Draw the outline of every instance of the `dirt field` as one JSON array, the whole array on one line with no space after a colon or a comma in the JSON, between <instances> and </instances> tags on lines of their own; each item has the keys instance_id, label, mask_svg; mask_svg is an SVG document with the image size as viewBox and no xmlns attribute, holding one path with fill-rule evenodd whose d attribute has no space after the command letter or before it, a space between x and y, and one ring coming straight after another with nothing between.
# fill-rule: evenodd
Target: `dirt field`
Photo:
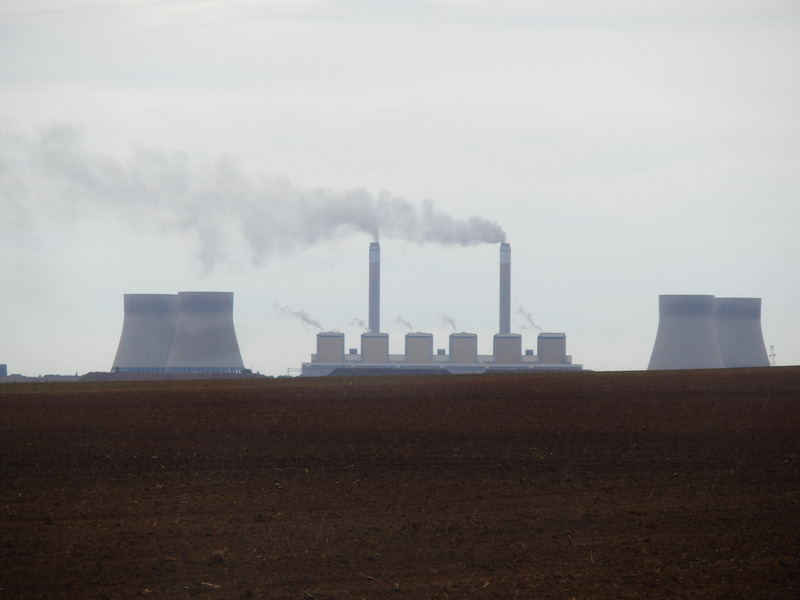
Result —
<instances>
[{"instance_id":1,"label":"dirt field","mask_svg":"<svg viewBox=\"0 0 800 600\"><path fill-rule=\"evenodd\" d=\"M27 599L85 598L310 599L556 598L561 599L800 598L800 367L749 370L300 379L118 383L8 384L0 386L0 598Z\"/></svg>"}]
</instances>

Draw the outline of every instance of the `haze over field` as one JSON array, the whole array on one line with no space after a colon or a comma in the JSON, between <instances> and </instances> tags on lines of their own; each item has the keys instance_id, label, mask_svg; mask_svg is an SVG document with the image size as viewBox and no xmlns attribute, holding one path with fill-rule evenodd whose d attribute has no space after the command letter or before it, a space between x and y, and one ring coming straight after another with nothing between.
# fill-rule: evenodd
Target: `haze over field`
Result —
<instances>
[{"instance_id":1,"label":"haze over field","mask_svg":"<svg viewBox=\"0 0 800 600\"><path fill-rule=\"evenodd\" d=\"M436 347L444 347L453 328L478 333L480 353L491 353L491 337L497 330L497 243L512 243L512 327L532 349L539 330L567 332L567 352L590 369L646 369L657 330L658 293L761 297L764 341L775 348L777 364L800 364L800 323L797 318L800 199L800 7L796 2L743 0L732 2L541 1L301 2L86 1L8 0L0 5L0 277L5 283L0 303L0 362L25 375L109 370L122 327L123 293L172 293L178 290L234 291L234 316L245 365L275 375L310 358L318 329L345 331L348 347L357 346L367 312L367 247L378 236L382 245L382 328L391 335L391 352L402 352L403 335L412 328L434 333Z\"/></svg>"}]
</instances>

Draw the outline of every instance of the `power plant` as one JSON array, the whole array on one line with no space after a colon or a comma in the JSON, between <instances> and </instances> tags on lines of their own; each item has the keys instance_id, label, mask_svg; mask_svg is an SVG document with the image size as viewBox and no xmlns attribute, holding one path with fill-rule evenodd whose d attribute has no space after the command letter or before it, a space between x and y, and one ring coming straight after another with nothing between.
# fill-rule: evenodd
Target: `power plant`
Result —
<instances>
[{"instance_id":1,"label":"power plant","mask_svg":"<svg viewBox=\"0 0 800 600\"><path fill-rule=\"evenodd\" d=\"M123 328L112 369L116 373L241 373L245 372L235 332L233 318L233 292L180 292L176 294L125 294Z\"/></svg>"},{"instance_id":2,"label":"power plant","mask_svg":"<svg viewBox=\"0 0 800 600\"><path fill-rule=\"evenodd\" d=\"M368 330L361 335L361 353L354 347L345 352L345 335L339 332L322 332L317 335L317 352L311 355L311 361L302 364L301 376L323 376L333 374L393 373L400 374L441 372L458 373L479 373L487 371L568 370L582 370L582 365L572 364L572 357L566 354L566 335L562 333L541 333L538 337L537 354L532 349L522 352L522 335L511 332L511 249L508 243L500 244L499 301L499 321L498 332L493 339L493 355L478 354L478 335L466 332L454 332L449 336L448 349L434 349L434 335L424 332L413 332L405 334L405 353L397 355L389 353L389 334L380 331L380 243L372 242L369 247L368 296Z\"/></svg>"},{"instance_id":3,"label":"power plant","mask_svg":"<svg viewBox=\"0 0 800 600\"><path fill-rule=\"evenodd\" d=\"M761 298L717 298L712 295L659 295L659 324L648 370L754 367L770 366L761 328Z\"/></svg>"},{"instance_id":4,"label":"power plant","mask_svg":"<svg viewBox=\"0 0 800 600\"><path fill-rule=\"evenodd\" d=\"M522 335L511 331L511 246L504 242L499 245L498 331L492 338L492 355L479 354L477 334L463 331L450 333L446 348L436 348L433 334L425 332L405 333L404 354L390 354L388 333L381 331L380 314L381 280L381 248L377 241L369 245L368 275L368 326L361 336L361 349L346 348L345 335L335 331L319 332L316 337L316 352L300 368L301 376L322 376L337 374L479 373L489 371L581 371L582 365L572 363L572 357L567 354L565 333L543 332L538 334L536 349L523 349ZM123 327L111 373L195 374L247 373L240 353L233 321L233 292L180 292L176 294L125 294ZM648 370L702 369L770 366L761 328L761 298L726 298L709 295L660 295L658 328Z\"/></svg>"}]
</instances>

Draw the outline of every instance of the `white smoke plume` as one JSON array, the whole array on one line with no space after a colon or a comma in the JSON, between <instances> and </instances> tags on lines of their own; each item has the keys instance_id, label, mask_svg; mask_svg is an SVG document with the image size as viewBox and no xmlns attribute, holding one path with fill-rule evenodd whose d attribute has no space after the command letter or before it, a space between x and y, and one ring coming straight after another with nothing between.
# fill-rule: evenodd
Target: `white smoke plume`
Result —
<instances>
[{"instance_id":1,"label":"white smoke plume","mask_svg":"<svg viewBox=\"0 0 800 600\"><path fill-rule=\"evenodd\" d=\"M400 316L397 316L396 321L396 323L400 324L408 328L409 331L413 331L413 328L411 324L406 320Z\"/></svg>"},{"instance_id":2,"label":"white smoke plume","mask_svg":"<svg viewBox=\"0 0 800 600\"><path fill-rule=\"evenodd\" d=\"M537 324L533 321L531 313L526 311L521 305L516 312L525 318L526 324L521 325L519 329L523 330L529 327L537 330L544 333L544 329Z\"/></svg>"},{"instance_id":3,"label":"white smoke plume","mask_svg":"<svg viewBox=\"0 0 800 600\"><path fill-rule=\"evenodd\" d=\"M440 324L443 326L450 325L448 326L452 327L453 333L457 331L456 323L452 316L444 315L440 315Z\"/></svg>"},{"instance_id":4,"label":"white smoke plume","mask_svg":"<svg viewBox=\"0 0 800 600\"><path fill-rule=\"evenodd\" d=\"M297 311L286 306L282 307L274 304L272 305L283 314L291 315L303 323L314 327L320 331L322 331L323 327L318 321L311 317L307 311L301 309Z\"/></svg>"},{"instance_id":5,"label":"white smoke plume","mask_svg":"<svg viewBox=\"0 0 800 600\"><path fill-rule=\"evenodd\" d=\"M339 191L299 186L283 178L255 178L242 172L232 158L222 157L208 164L184 154L139 149L124 161L88 151L79 129L69 125L52 125L38 136L25 136L0 126L0 189L4 198L0 206L0 222L30 227L39 211L60 212L60 216L76 218L96 214L115 217L143 228L181 234L192 238L207 269L222 260L231 260L231 250L244 247L256 265L275 255L360 231L374 237L398 238L414 242L464 246L505 241L505 233L497 223L475 216L464 218L452 217L428 200L416 204L386 192L375 194L362 189Z\"/></svg>"}]
</instances>

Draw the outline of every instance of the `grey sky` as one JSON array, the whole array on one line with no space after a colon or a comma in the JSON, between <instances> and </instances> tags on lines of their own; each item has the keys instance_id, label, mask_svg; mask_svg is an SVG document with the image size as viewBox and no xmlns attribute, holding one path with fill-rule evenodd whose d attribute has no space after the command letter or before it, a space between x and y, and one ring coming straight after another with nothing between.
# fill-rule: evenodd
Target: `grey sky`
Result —
<instances>
[{"instance_id":1,"label":"grey sky","mask_svg":"<svg viewBox=\"0 0 800 600\"><path fill-rule=\"evenodd\" d=\"M451 327L442 325L441 314L479 335L479 348L488 354L497 325L497 245L419 244L419 236L388 231L387 198L415 232L432 205L446 225L491 224L506 233L512 251L512 328L524 333L524 347L535 347L536 326L567 333L568 351L589 369L646 368L656 331L658 293L693 293L762 297L765 342L775 346L778 364L800 364L800 323L797 318L800 127L800 6L795 2L516 2L444 1L434 2L71 2L6 0L0 7L0 275L6 283L0 305L0 359L15 373L108 370L122 325L122 294L201 289L235 291L235 320L246 365L276 374L309 358L315 335L293 313L346 333L348 346L358 346L358 320L366 317L368 222L383 218L383 326L399 353L407 323L434 333L436 347L444 347Z\"/></svg>"}]
</instances>

